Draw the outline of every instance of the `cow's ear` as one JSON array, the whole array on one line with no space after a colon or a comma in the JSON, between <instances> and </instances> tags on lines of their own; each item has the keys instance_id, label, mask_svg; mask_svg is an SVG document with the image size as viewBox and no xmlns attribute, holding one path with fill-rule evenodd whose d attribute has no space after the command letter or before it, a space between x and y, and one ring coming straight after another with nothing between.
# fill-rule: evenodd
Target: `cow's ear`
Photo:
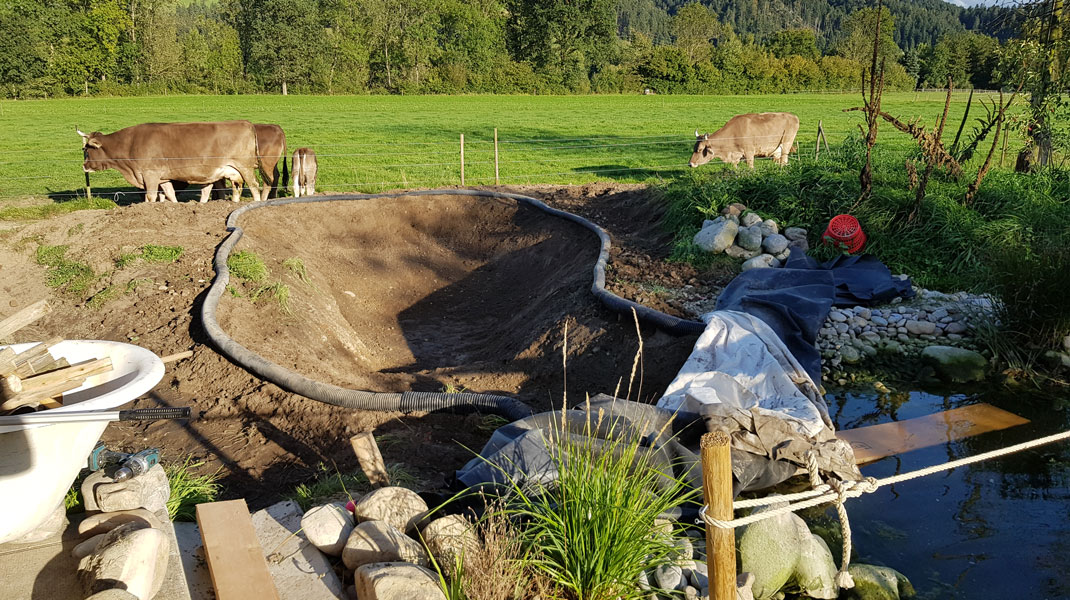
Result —
<instances>
[{"instance_id":1,"label":"cow's ear","mask_svg":"<svg viewBox=\"0 0 1070 600\"><path fill-rule=\"evenodd\" d=\"M101 143L95 137L96 133L85 140L85 145L90 147L97 148L101 148Z\"/></svg>"},{"instance_id":2,"label":"cow's ear","mask_svg":"<svg viewBox=\"0 0 1070 600\"><path fill-rule=\"evenodd\" d=\"M708 140L709 138L709 134L707 133L703 135L703 140Z\"/></svg>"}]
</instances>

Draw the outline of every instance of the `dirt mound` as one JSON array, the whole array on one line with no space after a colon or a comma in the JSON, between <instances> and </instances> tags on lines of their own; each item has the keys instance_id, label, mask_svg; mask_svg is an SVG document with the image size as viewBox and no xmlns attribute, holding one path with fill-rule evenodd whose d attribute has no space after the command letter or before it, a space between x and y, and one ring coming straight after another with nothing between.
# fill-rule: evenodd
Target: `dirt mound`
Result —
<instances>
[{"instance_id":1,"label":"dirt mound","mask_svg":"<svg viewBox=\"0 0 1070 600\"><path fill-rule=\"evenodd\" d=\"M561 402L567 372L568 402L579 402L585 393L611 392L630 372L637 345L636 324L601 307L588 292L598 244L593 234L571 223L507 201L450 197L288 206L254 211L241 218L246 235L237 249L252 249L263 257L271 273L266 283L283 283L291 291L286 312L260 284L236 284L220 305L219 321L239 342L288 368L338 385L380 391L461 389L508 393L543 409ZM193 348L194 358L172 364L157 389L131 407L193 406L198 417L188 423L112 424L104 437L114 447L132 449L159 446L170 461L189 455L205 461L204 470L222 468L228 496L246 496L255 507L274 500L321 473L320 465L346 472L358 469L347 440L354 432L375 430L387 462L403 464L428 490L437 488L484 443L491 431L478 416L386 414L339 409L289 394L252 376L207 347L197 314L212 276L211 257L225 234L224 219L235 206L224 201L205 204L138 204L110 211L83 211L5 231L0 241L0 317L51 294L55 312L11 341L29 341L53 336L130 341L163 355ZM610 285L635 300L647 280L669 288L690 280L697 287L713 285L688 267L665 263L666 240L658 228L656 199L640 186L597 186L511 189L583 215L607 228L614 240ZM635 384L645 400L656 399L686 358L695 338L676 338L644 328L644 362ZM35 261L38 246L68 245L65 257L89 266L93 276L84 291L56 291L45 286L46 268ZM175 262L152 262L131 256L148 243L183 247ZM568 329L566 368L561 367L565 325ZM295 257L305 265L307 284L293 265Z\"/></svg>"}]
</instances>

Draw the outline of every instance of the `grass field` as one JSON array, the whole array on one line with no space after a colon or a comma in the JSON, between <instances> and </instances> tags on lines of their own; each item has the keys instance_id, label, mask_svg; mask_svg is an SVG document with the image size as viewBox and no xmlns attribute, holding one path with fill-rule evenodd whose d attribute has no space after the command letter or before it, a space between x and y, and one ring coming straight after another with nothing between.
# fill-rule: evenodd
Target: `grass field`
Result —
<instances>
[{"instance_id":1,"label":"grass field","mask_svg":"<svg viewBox=\"0 0 1070 600\"><path fill-rule=\"evenodd\" d=\"M28 198L68 201L83 191L80 142L75 130L111 132L137 123L239 119L280 124L286 130L290 152L303 145L315 149L320 159L319 191L347 192L460 184L460 134L465 136L466 184L494 184L493 133L498 128L501 183L579 183L602 180L634 182L675 177L685 170L696 130L713 131L736 113L786 110L799 116L802 124L797 140L804 156L812 156L818 122L822 120L829 142L834 145L858 130L862 113L843 113L842 109L860 104L859 94L794 94L742 96L319 96L192 96L0 101L0 205L24 204ZM943 108L943 93L886 93L883 108L905 120L919 116L930 127ZM94 192L112 199L134 191L114 170L91 175ZM883 123L878 143L884 153L911 151L912 140ZM946 136L950 144L965 106L966 93L956 93ZM975 99L973 116L983 113Z\"/></svg>"}]
</instances>

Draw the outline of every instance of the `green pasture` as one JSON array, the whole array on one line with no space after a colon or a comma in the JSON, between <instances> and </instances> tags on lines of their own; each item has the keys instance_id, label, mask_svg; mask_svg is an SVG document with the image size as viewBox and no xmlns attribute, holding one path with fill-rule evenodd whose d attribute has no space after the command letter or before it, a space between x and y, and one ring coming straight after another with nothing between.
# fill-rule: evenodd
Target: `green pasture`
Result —
<instances>
[{"instance_id":1,"label":"green pasture","mask_svg":"<svg viewBox=\"0 0 1070 600\"><path fill-rule=\"evenodd\" d=\"M671 179L686 171L695 129L712 132L733 115L747 112L782 111L797 113L802 123L797 142L804 157L812 157L819 120L833 146L856 132L863 121L861 112L845 113L843 109L860 104L860 94L806 94L735 96L274 96L270 95L97 98L0 102L0 203L21 204L30 198L67 202L83 191L80 143L74 128L108 133L140 122L239 120L278 123L286 130L290 152L303 145L315 149L321 164L317 191L368 192L400 187L417 188L460 184L460 135L465 135L466 185L494 184L494 129L499 131L499 176L502 184L540 183L557 184L612 180L630 182ZM883 109L905 120L919 118L930 127L943 109L944 94L938 92L885 94ZM111 199L134 190L114 170L90 175L94 193ZM913 140L883 123L878 143L884 156L912 152ZM950 143L966 105L966 93L956 93L945 137ZM984 114L975 97L972 116ZM723 165L708 165L703 169L723 169Z\"/></svg>"}]
</instances>

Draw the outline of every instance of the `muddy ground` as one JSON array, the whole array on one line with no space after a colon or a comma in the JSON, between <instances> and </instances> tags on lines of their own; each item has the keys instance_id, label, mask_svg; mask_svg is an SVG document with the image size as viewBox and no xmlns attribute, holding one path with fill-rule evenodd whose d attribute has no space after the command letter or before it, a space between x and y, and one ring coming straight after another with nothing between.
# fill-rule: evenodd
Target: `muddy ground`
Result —
<instances>
[{"instance_id":1,"label":"muddy ground","mask_svg":"<svg viewBox=\"0 0 1070 600\"><path fill-rule=\"evenodd\" d=\"M235 282L220 304L219 321L239 342L279 364L318 379L356 389L489 392L510 394L540 409L581 401L586 394L625 392L639 341L635 323L600 306L589 292L598 239L581 227L511 202L450 196L280 207L249 213L241 221L247 235L237 247L263 256L270 274L266 282ZM8 341L32 341L53 337L128 341L165 355L193 349L193 358L172 363L156 389L129 407L191 406L196 418L188 422L112 423L103 438L114 449L162 448L166 460L199 459L202 471L222 470L225 497L245 497L253 508L269 504L323 473L359 469L347 439L359 431L374 431L387 462L401 465L429 492L446 490L453 472L481 448L496 424L480 415L465 416L363 412L336 408L290 394L234 365L208 345L199 318L201 304L214 275L211 265L232 202L132 204L110 211L80 211L45 221L8 227L0 233L0 318L43 297L53 298L54 312ZM689 266L666 261L672 239L658 226L663 209L657 194L641 186L600 184L583 186L498 188L534 196L551 205L586 217L608 230L614 243L606 283L615 293L674 314L693 318L732 274L698 272ZM695 337L675 337L644 327L642 367L633 384L632 398L655 401L689 354ZM46 286L47 269L35 260L38 246L68 245L66 258L89 265L95 277L83 293ZM183 247L176 262L115 261L149 243ZM263 285L284 283L291 293L284 307ZM308 279L294 267L297 258Z\"/></svg>"}]
</instances>

